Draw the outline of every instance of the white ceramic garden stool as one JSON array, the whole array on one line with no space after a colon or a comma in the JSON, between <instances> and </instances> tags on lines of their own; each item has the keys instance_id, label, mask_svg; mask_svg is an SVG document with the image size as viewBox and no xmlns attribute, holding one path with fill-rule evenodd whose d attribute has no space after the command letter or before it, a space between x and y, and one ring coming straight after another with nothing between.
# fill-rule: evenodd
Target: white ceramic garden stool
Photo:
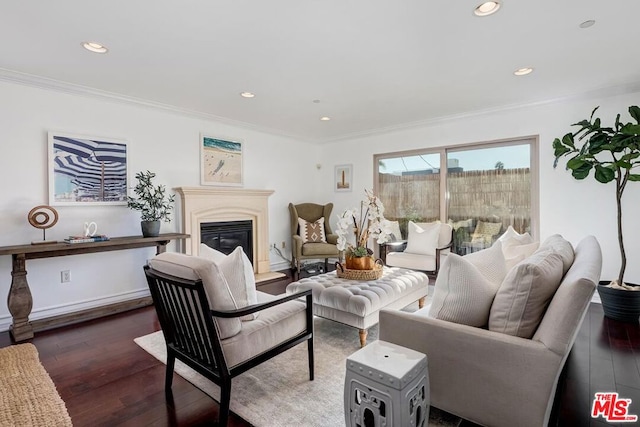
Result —
<instances>
[{"instance_id":1,"label":"white ceramic garden stool","mask_svg":"<svg viewBox=\"0 0 640 427\"><path fill-rule=\"evenodd\" d=\"M426 355L416 351L387 342L378 340L371 343L349 356L346 361L345 394L345 418L347 427L424 427L428 426L429 410L429 385Z\"/></svg>"}]
</instances>

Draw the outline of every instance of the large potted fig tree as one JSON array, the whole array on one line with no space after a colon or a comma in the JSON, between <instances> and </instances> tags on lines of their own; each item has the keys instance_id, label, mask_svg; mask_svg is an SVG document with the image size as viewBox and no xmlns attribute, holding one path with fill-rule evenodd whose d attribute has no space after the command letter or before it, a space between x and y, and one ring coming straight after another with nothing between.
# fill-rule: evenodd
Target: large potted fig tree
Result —
<instances>
[{"instance_id":1,"label":"large potted fig tree","mask_svg":"<svg viewBox=\"0 0 640 427\"><path fill-rule=\"evenodd\" d=\"M640 315L640 286L624 282L624 276L627 263L623 234L622 207L622 196L629 182L640 181L640 107L631 105L628 110L634 122L621 123L619 113L613 127L603 127L600 118L594 118L598 106L593 110L589 120L583 120L572 125L580 128L575 132L566 134L562 139L556 138L553 142L555 159L554 169L561 157L569 157L566 166L574 178L581 180L589 176L593 169L596 181L604 184L614 182L617 213L617 231L621 262L618 277L611 281L601 281L597 289L601 299L605 316L613 319L630 322L637 322Z\"/></svg>"}]
</instances>

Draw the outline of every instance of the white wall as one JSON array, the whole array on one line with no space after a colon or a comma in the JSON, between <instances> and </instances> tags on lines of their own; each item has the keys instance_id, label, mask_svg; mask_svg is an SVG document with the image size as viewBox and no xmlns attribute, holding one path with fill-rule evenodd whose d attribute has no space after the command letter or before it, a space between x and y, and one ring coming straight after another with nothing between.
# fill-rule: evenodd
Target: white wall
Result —
<instances>
[{"instance_id":1,"label":"white wall","mask_svg":"<svg viewBox=\"0 0 640 427\"><path fill-rule=\"evenodd\" d=\"M244 143L244 188L276 190L269 200L270 242L286 242L285 256L289 256L290 236L288 202L315 201L316 194L313 190L319 181L317 167L320 147L283 137L140 106L41 89L0 81L0 224L0 246L23 244L42 239L42 232L30 226L26 219L28 211L35 206L48 203L47 162L47 132L51 130L128 140L130 180L137 171L148 169L156 173L158 182L170 187L200 185L199 156L199 132L242 139ZM153 248L140 249L27 261L27 278L34 298L31 320L148 295L141 266L155 253ZM57 207L60 215L59 223L47 232L47 239L60 240L71 234L80 234L84 221L96 221L100 232L112 236L140 235L139 213L122 206L82 207ZM6 300L11 280L11 256L1 256L0 261L0 297ZM177 211L172 223L163 223L161 232L181 231L181 218ZM6 330L11 320L6 304L0 304L0 330ZM71 270L72 282L60 284L60 270ZM288 266L272 252L271 259L274 268L280 269Z\"/></svg>"},{"instance_id":2,"label":"white wall","mask_svg":"<svg viewBox=\"0 0 640 427\"><path fill-rule=\"evenodd\" d=\"M288 203L310 201L320 203L335 202L334 215L348 207L355 207L363 195L363 189L373 187L373 154L434 146L441 146L533 135L540 136L540 229L542 238L558 232L576 244L585 234L594 234L601 243L604 255L603 280L616 276L619 260L616 236L614 187L597 183L592 179L576 182L563 167L553 170L552 139L571 130L570 124L587 117L594 106L600 105L599 115L610 124L617 113L640 103L640 95L635 94L568 101L443 121L430 125L316 146L291 139L155 109L0 82L0 246L22 244L41 239L41 232L27 224L26 215L33 206L47 203L47 131L52 130L125 139L129 144L130 175L146 168L157 173L159 182L170 187L199 185L199 132L243 139L245 143L244 188L275 189L270 199L270 243L286 242L285 256L290 258L290 243ZM34 304L31 320L133 298L148 294L141 267L155 252L150 248L27 261L27 270ZM99 232L114 236L139 234L139 215L123 206L111 207L59 207L60 221L46 236L52 240L79 233L83 222L91 220L99 224ZM625 232L629 262L626 278L629 282L640 283L640 241L635 237L640 229L636 220L640 215L640 184L630 183L624 198ZM334 165L352 163L354 167L353 193L333 193ZM0 259L0 295L7 295L10 285L11 257L3 255ZM6 330L11 321L6 305L0 303L0 330ZM173 222L163 225L162 232L180 231L181 218L177 214ZM60 270L71 270L72 283L60 284ZM272 252L271 260L273 269L285 268L286 264Z\"/></svg>"},{"instance_id":3,"label":"white wall","mask_svg":"<svg viewBox=\"0 0 640 427\"><path fill-rule=\"evenodd\" d=\"M623 113L623 121L632 121L627 112L628 106L640 104L640 95L636 94L593 98L552 103L454 119L444 120L430 125L332 143L323 147L324 162L328 165L322 179L332 183L334 164L352 163L354 167L354 193L333 193L323 186L327 199L334 198L336 213L350 207L356 207L363 194L364 188L373 188L373 154L429 147L437 147L534 135L539 135L540 158L540 237L543 239L558 232L575 244L585 235L594 234L602 246L604 262L602 276L603 280L617 277L620 260L617 239L614 183L604 185L596 182L592 176L582 182L573 179L562 163L555 171L552 166L554 159L552 147L552 140L574 130L570 125L580 120L588 118L593 108L599 105L598 115L606 125L613 125L617 112ZM625 280L632 283L640 283L640 225L637 220L640 216L640 183L630 182L624 195L623 206L625 243L628 261Z\"/></svg>"}]
</instances>

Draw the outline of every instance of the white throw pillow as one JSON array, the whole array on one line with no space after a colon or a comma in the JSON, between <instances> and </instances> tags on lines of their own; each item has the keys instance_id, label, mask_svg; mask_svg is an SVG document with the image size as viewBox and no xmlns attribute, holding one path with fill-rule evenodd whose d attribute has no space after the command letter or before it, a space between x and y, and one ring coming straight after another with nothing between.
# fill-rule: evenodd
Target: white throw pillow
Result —
<instances>
[{"instance_id":1,"label":"white throw pillow","mask_svg":"<svg viewBox=\"0 0 640 427\"><path fill-rule=\"evenodd\" d=\"M211 260L216 263L224 275L238 308L242 308L257 303L257 295L256 290L255 277L251 263L246 255L240 246L228 255L214 249L204 244L200 244L200 256ZM258 313L254 313L240 318L244 321L254 320L258 315Z\"/></svg>"},{"instance_id":2,"label":"white throw pillow","mask_svg":"<svg viewBox=\"0 0 640 427\"><path fill-rule=\"evenodd\" d=\"M547 248L550 248L561 256L563 263L563 277L569 269L573 263L575 254L572 244L566 240L559 234L555 234L547 238L540 246L539 250L541 251Z\"/></svg>"},{"instance_id":3,"label":"white throw pillow","mask_svg":"<svg viewBox=\"0 0 640 427\"><path fill-rule=\"evenodd\" d=\"M400 228L399 221L389 221L389 227L391 231L392 236L390 236L390 241L395 241L402 240L402 234Z\"/></svg>"},{"instance_id":4,"label":"white throw pillow","mask_svg":"<svg viewBox=\"0 0 640 427\"><path fill-rule=\"evenodd\" d=\"M440 222L428 223L423 223L417 224L412 221L409 221L408 226L408 231L407 244L405 252L409 253L435 256L439 237L441 224Z\"/></svg>"},{"instance_id":5,"label":"white throw pillow","mask_svg":"<svg viewBox=\"0 0 640 427\"><path fill-rule=\"evenodd\" d=\"M532 236L527 232L520 234L510 225L506 231L506 232L501 235L498 240L502 241L503 249L513 245L523 245L530 244L534 242Z\"/></svg>"},{"instance_id":6,"label":"white throw pillow","mask_svg":"<svg viewBox=\"0 0 640 427\"><path fill-rule=\"evenodd\" d=\"M489 330L530 339L535 332L547 307L561 282L563 265L561 256L550 248L545 250L538 251L533 255L515 266L506 276L497 293L490 310L489 325Z\"/></svg>"},{"instance_id":7,"label":"white throw pillow","mask_svg":"<svg viewBox=\"0 0 640 427\"><path fill-rule=\"evenodd\" d=\"M516 264L532 255L539 247L539 242L533 242L528 244L512 244L509 246L503 246L503 252L507 265L507 270L509 270L515 266Z\"/></svg>"},{"instance_id":8,"label":"white throw pillow","mask_svg":"<svg viewBox=\"0 0 640 427\"><path fill-rule=\"evenodd\" d=\"M149 260L149 264L152 269L165 274L190 280L196 280L201 279L209 304L210 309L219 310L234 310L239 308L231 292L223 273L215 262L205 258L170 252L165 252ZM239 333L242 327L240 319L234 318L229 319L221 318L214 318L220 339L226 339Z\"/></svg>"},{"instance_id":9,"label":"white throw pillow","mask_svg":"<svg viewBox=\"0 0 640 427\"><path fill-rule=\"evenodd\" d=\"M436 280L434 294L428 316L435 318L461 324L477 327L483 327L487 325L492 303L499 286L484 277L477 267L459 255L452 253L445 258Z\"/></svg>"},{"instance_id":10,"label":"white throw pillow","mask_svg":"<svg viewBox=\"0 0 640 427\"><path fill-rule=\"evenodd\" d=\"M484 277L496 286L496 290L500 286L508 271L503 253L501 241L497 241L490 247L464 256L465 260L474 265Z\"/></svg>"},{"instance_id":11,"label":"white throw pillow","mask_svg":"<svg viewBox=\"0 0 640 427\"><path fill-rule=\"evenodd\" d=\"M302 239L304 243L310 242L311 243L327 243L325 230L324 225L324 217L320 217L316 222L310 222L305 220L301 218L298 218L299 226L299 234Z\"/></svg>"}]
</instances>

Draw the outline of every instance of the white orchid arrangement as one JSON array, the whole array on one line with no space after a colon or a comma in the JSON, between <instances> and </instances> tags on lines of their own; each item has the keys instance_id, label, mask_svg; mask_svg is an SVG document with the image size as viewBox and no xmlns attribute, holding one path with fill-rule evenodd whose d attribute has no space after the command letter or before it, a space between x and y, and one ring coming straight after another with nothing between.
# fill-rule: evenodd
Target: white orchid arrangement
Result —
<instances>
[{"instance_id":1,"label":"white orchid arrangement","mask_svg":"<svg viewBox=\"0 0 640 427\"><path fill-rule=\"evenodd\" d=\"M348 255L356 257L370 256L374 252L367 245L370 237L376 240L379 245L388 241L392 232L390 221L384 219L384 206L380 199L371 192L373 191L365 190L367 199L360 202L360 212L356 209L348 209L338 215L338 219L336 233L338 235L337 248L341 251L346 250ZM347 237L352 231L355 235L355 245L348 243Z\"/></svg>"}]
</instances>

